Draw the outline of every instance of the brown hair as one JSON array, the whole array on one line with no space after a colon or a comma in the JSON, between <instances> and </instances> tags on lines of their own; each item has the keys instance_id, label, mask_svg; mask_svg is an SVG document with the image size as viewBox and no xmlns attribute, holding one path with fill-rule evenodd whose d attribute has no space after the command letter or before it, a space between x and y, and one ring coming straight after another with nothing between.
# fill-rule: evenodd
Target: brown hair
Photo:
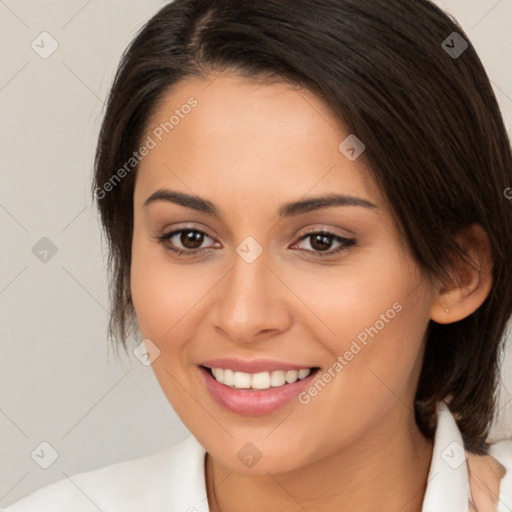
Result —
<instances>
[{"instance_id":1,"label":"brown hair","mask_svg":"<svg viewBox=\"0 0 512 512\"><path fill-rule=\"evenodd\" d=\"M451 397L449 407L455 415L467 450L483 454L489 446L485 443L495 411L505 328L512 311L512 203L502 194L512 183L512 153L503 120L487 75L468 37L457 23L428 0L196 0L177 0L165 6L145 24L123 55L109 97L97 149L93 188L109 248L111 311L108 335L124 345L136 324L130 292L131 245L133 226L133 192L137 166L112 183L115 173L125 166L141 143L149 117L169 90L189 76L207 77L216 71L231 69L254 80L276 78L308 89L322 98L339 120L367 146L364 156L382 192L389 201L405 239L420 266L431 276L445 277L455 257L464 257L464 251L456 244L455 235L464 227L479 223L489 235L494 261L492 290L483 305L466 319L445 326L430 321L424 360L415 401L416 420L425 436L434 436L436 401ZM463 50L465 41L469 45L459 56L449 49Z\"/></svg>"}]
</instances>

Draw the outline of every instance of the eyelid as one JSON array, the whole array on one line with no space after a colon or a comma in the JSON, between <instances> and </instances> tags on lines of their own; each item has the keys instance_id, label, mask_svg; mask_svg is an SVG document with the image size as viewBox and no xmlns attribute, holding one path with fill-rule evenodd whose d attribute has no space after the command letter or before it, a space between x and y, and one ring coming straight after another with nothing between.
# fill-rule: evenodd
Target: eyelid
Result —
<instances>
[{"instance_id":1,"label":"eyelid","mask_svg":"<svg viewBox=\"0 0 512 512\"><path fill-rule=\"evenodd\" d=\"M178 224L164 227L159 230L161 234L160 236L156 236L155 238L165 237L177 234L183 231L193 231L201 233L213 240L217 239L209 233L210 229L201 224L191 223L185 223L183 224Z\"/></svg>"},{"instance_id":2,"label":"eyelid","mask_svg":"<svg viewBox=\"0 0 512 512\"><path fill-rule=\"evenodd\" d=\"M300 238L304 235L310 234L321 233L325 233L330 235L334 237L340 237L348 240L351 239L356 239L358 236L355 231L352 231L346 228L334 227L329 225L321 224L313 224L305 228L300 230L296 236Z\"/></svg>"}]
</instances>

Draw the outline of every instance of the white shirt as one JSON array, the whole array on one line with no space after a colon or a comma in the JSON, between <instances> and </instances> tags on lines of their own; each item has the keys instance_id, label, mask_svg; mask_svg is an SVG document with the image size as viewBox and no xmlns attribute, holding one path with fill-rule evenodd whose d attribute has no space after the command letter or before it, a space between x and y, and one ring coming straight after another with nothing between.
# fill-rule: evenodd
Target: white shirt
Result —
<instances>
[{"instance_id":1,"label":"white shirt","mask_svg":"<svg viewBox=\"0 0 512 512\"><path fill-rule=\"evenodd\" d=\"M161 452L77 474L44 487L15 502L0 512L133 512L209 512L206 494L204 468L205 450L192 435L181 442ZM438 424L435 435L432 457L422 512L468 512L468 503L470 492L467 467L461 434L453 416L444 402L438 402ZM490 453L508 470L500 485L500 500L497 512L512 512L512 438L492 443Z\"/></svg>"}]
</instances>

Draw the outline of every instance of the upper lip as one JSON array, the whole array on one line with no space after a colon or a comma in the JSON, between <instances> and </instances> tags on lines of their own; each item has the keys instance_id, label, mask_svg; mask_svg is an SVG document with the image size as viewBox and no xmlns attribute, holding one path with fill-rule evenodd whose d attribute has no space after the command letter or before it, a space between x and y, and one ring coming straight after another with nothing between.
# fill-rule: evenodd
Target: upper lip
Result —
<instances>
[{"instance_id":1,"label":"upper lip","mask_svg":"<svg viewBox=\"0 0 512 512\"><path fill-rule=\"evenodd\" d=\"M219 358L202 361L201 366L212 368L217 368L230 369L234 371L238 371L251 374L268 371L269 372L280 370L296 370L314 368L314 366L307 364L296 364L283 361L263 359L249 360L230 358Z\"/></svg>"}]
</instances>

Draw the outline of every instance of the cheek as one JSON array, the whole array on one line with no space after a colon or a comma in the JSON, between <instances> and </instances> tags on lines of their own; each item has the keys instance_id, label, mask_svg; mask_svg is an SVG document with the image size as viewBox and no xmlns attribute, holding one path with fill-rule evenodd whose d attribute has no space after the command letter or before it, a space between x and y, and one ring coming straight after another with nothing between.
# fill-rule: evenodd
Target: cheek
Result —
<instances>
[{"instance_id":1,"label":"cheek","mask_svg":"<svg viewBox=\"0 0 512 512\"><path fill-rule=\"evenodd\" d=\"M132 300L141 332L144 338L152 339L161 337L164 332L171 327L166 319L165 311L173 311L176 300L173 300L173 294L169 293L173 288L169 288L169 276L161 271L161 265L156 261L151 251L138 235L134 233L132 248L132 257L130 281Z\"/></svg>"},{"instance_id":2,"label":"cheek","mask_svg":"<svg viewBox=\"0 0 512 512\"><path fill-rule=\"evenodd\" d=\"M202 302L201 300L214 285L217 278L213 276L206 266L191 266L174 264L163 248L134 234L134 239L132 249L131 280L131 289L132 299L142 337L152 339L164 350L168 352L176 352L186 341L190 335L191 321L200 309Z\"/></svg>"},{"instance_id":3,"label":"cheek","mask_svg":"<svg viewBox=\"0 0 512 512\"><path fill-rule=\"evenodd\" d=\"M137 318L137 322L143 339L149 339L159 348L160 354L152 363L151 367L164 393L172 406L181 415L186 408L186 397L178 382L184 382L183 374L185 367L183 362L187 349L187 341L190 335L190 327L187 323L191 305L198 301L201 292L197 288L197 280L190 281L190 275L180 270L178 266L169 264L162 249L149 242L142 240L134 233L130 282L132 299Z\"/></svg>"},{"instance_id":4,"label":"cheek","mask_svg":"<svg viewBox=\"0 0 512 512\"><path fill-rule=\"evenodd\" d=\"M326 375L329 391L321 393L327 398L353 405L357 413L357 403L393 400L396 394L406 397L412 389L421 361L422 342L429 319L430 300L422 274L415 266L404 265L396 250L379 252L379 261L370 260L360 265L350 265L322 269L314 274L304 272L296 273L294 278L291 272L286 276L297 296L304 298L308 307L300 320L330 355L331 360L324 361L331 375Z\"/></svg>"},{"instance_id":5,"label":"cheek","mask_svg":"<svg viewBox=\"0 0 512 512\"><path fill-rule=\"evenodd\" d=\"M420 331L428 320L428 298L425 294L421 298L423 277L416 267L405 265L394 247L390 246L379 252L376 257L364 257L357 255L336 266L309 265L296 268L282 266L278 271L283 281L287 283L297 298L290 297L290 303L300 324L312 332L333 355L338 355L349 349L352 340L358 340L364 345L365 341L405 332L417 326L418 320L422 325Z\"/></svg>"},{"instance_id":6,"label":"cheek","mask_svg":"<svg viewBox=\"0 0 512 512\"><path fill-rule=\"evenodd\" d=\"M428 320L427 302L419 289L412 293L414 281L385 273L382 278L371 280L373 287L359 287L357 282L344 281L346 286L336 295L330 295L331 301L324 297L321 307L322 319L336 334L325 334L326 329L317 330L325 335L318 339L331 355L318 377L300 398L303 407L295 417L296 421L306 423L308 417L316 417L317 429L323 433L322 447L326 449L355 439L381 421L397 402L412 403L421 362L423 336ZM343 425L343 434L340 433L339 425Z\"/></svg>"}]
</instances>

